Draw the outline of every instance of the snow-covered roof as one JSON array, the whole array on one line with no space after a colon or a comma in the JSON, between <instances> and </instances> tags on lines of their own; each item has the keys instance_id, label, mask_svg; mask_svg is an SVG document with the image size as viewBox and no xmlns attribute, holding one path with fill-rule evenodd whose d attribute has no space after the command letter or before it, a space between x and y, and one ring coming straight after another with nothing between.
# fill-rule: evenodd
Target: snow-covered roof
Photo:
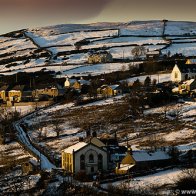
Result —
<instances>
[{"instance_id":1,"label":"snow-covered roof","mask_svg":"<svg viewBox=\"0 0 196 196\"><path fill-rule=\"evenodd\" d=\"M72 151L77 151L87 145L89 144L85 142L80 142L76 143L76 144L69 147L63 150L63 152L72 154L74 152Z\"/></svg>"},{"instance_id":2,"label":"snow-covered roof","mask_svg":"<svg viewBox=\"0 0 196 196\"><path fill-rule=\"evenodd\" d=\"M77 79L69 79L70 84L73 85L76 81L77 83Z\"/></svg>"},{"instance_id":3,"label":"snow-covered roof","mask_svg":"<svg viewBox=\"0 0 196 196\"><path fill-rule=\"evenodd\" d=\"M188 59L186 63L187 64L196 64L196 59Z\"/></svg>"},{"instance_id":4,"label":"snow-covered roof","mask_svg":"<svg viewBox=\"0 0 196 196\"><path fill-rule=\"evenodd\" d=\"M191 79L186 81L185 80L184 84L189 85L191 85L194 81L196 79Z\"/></svg>"},{"instance_id":5,"label":"snow-covered roof","mask_svg":"<svg viewBox=\"0 0 196 196\"><path fill-rule=\"evenodd\" d=\"M143 161L147 161L162 160L170 159L170 157L166 152L162 151L159 150L159 151L152 152L152 153L145 151L133 151L133 154L132 155L136 162Z\"/></svg>"},{"instance_id":6,"label":"snow-covered roof","mask_svg":"<svg viewBox=\"0 0 196 196\"><path fill-rule=\"evenodd\" d=\"M0 90L1 91L5 91L10 87L7 85L5 85L1 87Z\"/></svg>"},{"instance_id":7,"label":"snow-covered roof","mask_svg":"<svg viewBox=\"0 0 196 196\"><path fill-rule=\"evenodd\" d=\"M187 73L191 72L192 73L196 73L196 65L194 64L180 64L182 65L177 65L179 69L181 72L182 73Z\"/></svg>"},{"instance_id":8,"label":"snow-covered roof","mask_svg":"<svg viewBox=\"0 0 196 196\"><path fill-rule=\"evenodd\" d=\"M90 82L87 80L82 79L78 81L81 85L90 85Z\"/></svg>"},{"instance_id":9,"label":"snow-covered roof","mask_svg":"<svg viewBox=\"0 0 196 196\"><path fill-rule=\"evenodd\" d=\"M179 89L180 88L176 87L172 89L173 94L174 93L179 91Z\"/></svg>"},{"instance_id":10,"label":"snow-covered roof","mask_svg":"<svg viewBox=\"0 0 196 196\"><path fill-rule=\"evenodd\" d=\"M159 55L160 53L160 51L149 51L145 54L150 55Z\"/></svg>"},{"instance_id":11,"label":"snow-covered roof","mask_svg":"<svg viewBox=\"0 0 196 196\"><path fill-rule=\"evenodd\" d=\"M118 85L110 85L109 87L113 90L114 90L120 86Z\"/></svg>"},{"instance_id":12,"label":"snow-covered roof","mask_svg":"<svg viewBox=\"0 0 196 196\"><path fill-rule=\"evenodd\" d=\"M127 171L135 165L125 164L120 164L120 166L119 170L123 171Z\"/></svg>"}]
</instances>

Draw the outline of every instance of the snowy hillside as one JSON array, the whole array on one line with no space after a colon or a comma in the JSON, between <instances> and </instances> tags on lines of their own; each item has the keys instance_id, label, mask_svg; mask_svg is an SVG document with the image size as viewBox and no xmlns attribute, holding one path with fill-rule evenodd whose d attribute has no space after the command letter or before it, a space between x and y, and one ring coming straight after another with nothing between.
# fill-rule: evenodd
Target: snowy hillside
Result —
<instances>
[{"instance_id":1,"label":"snowy hillside","mask_svg":"<svg viewBox=\"0 0 196 196\"><path fill-rule=\"evenodd\" d=\"M131 51L135 46L141 45L150 51L161 50L162 54L166 54L170 51L171 55L178 53L188 56L195 56L196 42L196 23L192 22L155 21L132 21L127 23L108 23L82 24L65 24L41 28L20 30L15 32L8 33L0 36L0 74L13 74L20 71L33 72L41 70L44 68L57 72L60 70L66 74L76 74L70 70L80 67L76 72L89 73L93 73L98 66L99 72L95 71L95 74L106 73L119 70L119 66L115 63L110 65L84 66L87 62L89 54L89 51L95 50L97 51L106 50L112 54L114 61L120 61L121 67L125 63L124 59L134 60ZM80 48L76 47L78 43L80 43Z\"/></svg>"}]
</instances>

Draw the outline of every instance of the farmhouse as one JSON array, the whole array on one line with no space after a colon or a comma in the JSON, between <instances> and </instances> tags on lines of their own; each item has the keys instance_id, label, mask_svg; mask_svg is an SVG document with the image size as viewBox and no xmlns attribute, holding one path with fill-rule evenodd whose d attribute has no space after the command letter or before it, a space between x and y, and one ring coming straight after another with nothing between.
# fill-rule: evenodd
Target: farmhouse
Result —
<instances>
[{"instance_id":1,"label":"farmhouse","mask_svg":"<svg viewBox=\"0 0 196 196\"><path fill-rule=\"evenodd\" d=\"M171 75L171 81L174 82L179 82L190 79L196 78L196 64L190 64L178 65L176 64L173 69Z\"/></svg>"},{"instance_id":2,"label":"farmhouse","mask_svg":"<svg viewBox=\"0 0 196 196\"><path fill-rule=\"evenodd\" d=\"M105 51L93 52L91 53L88 58L88 62L89 64L104 63L108 63L113 61L113 57L112 56L109 52L104 50Z\"/></svg>"},{"instance_id":3,"label":"farmhouse","mask_svg":"<svg viewBox=\"0 0 196 196\"><path fill-rule=\"evenodd\" d=\"M148 51L146 54L146 59L149 60L158 60L161 54L161 51L159 50L157 51Z\"/></svg>"},{"instance_id":4,"label":"farmhouse","mask_svg":"<svg viewBox=\"0 0 196 196\"><path fill-rule=\"evenodd\" d=\"M8 91L9 87L8 85L5 85L1 87L0 90L0 100L3 100L1 101L6 102L7 98Z\"/></svg>"},{"instance_id":5,"label":"farmhouse","mask_svg":"<svg viewBox=\"0 0 196 196\"><path fill-rule=\"evenodd\" d=\"M97 89L97 93L100 94L105 97L109 97L118 95L122 94L122 90L120 86L121 85L115 84L117 85L103 85L99 88Z\"/></svg>"},{"instance_id":6,"label":"farmhouse","mask_svg":"<svg viewBox=\"0 0 196 196\"><path fill-rule=\"evenodd\" d=\"M127 174L131 168L135 166L136 162L132 156L129 150L128 149L126 156L122 159L121 163L118 163L115 171L117 175L118 174Z\"/></svg>"},{"instance_id":7,"label":"farmhouse","mask_svg":"<svg viewBox=\"0 0 196 196\"><path fill-rule=\"evenodd\" d=\"M41 97L45 95L46 96L52 97L52 98L63 95L64 93L64 89L58 84L54 84L48 85L43 84L38 86L37 86L35 90L33 90L32 95L34 97L40 98Z\"/></svg>"},{"instance_id":8,"label":"farmhouse","mask_svg":"<svg viewBox=\"0 0 196 196\"><path fill-rule=\"evenodd\" d=\"M179 84L178 91L179 89L179 93L183 94L184 93L188 93L193 90L196 89L196 79L192 79L185 81Z\"/></svg>"},{"instance_id":9,"label":"farmhouse","mask_svg":"<svg viewBox=\"0 0 196 196\"><path fill-rule=\"evenodd\" d=\"M76 80L78 79L71 79L67 77L66 78L66 79L64 83L64 87L67 88L69 88L80 89L81 87L78 81Z\"/></svg>"},{"instance_id":10,"label":"farmhouse","mask_svg":"<svg viewBox=\"0 0 196 196\"><path fill-rule=\"evenodd\" d=\"M89 86L90 84L91 83L87 80L84 80L82 77L80 80L74 79L70 79L67 77L66 76L66 81L64 83L64 87L67 88L72 88L76 90L80 90L81 89L83 85L85 85Z\"/></svg>"},{"instance_id":11,"label":"farmhouse","mask_svg":"<svg viewBox=\"0 0 196 196\"><path fill-rule=\"evenodd\" d=\"M117 164L116 171L115 169L116 174L127 174L132 167L134 166L134 170L143 170L155 167L162 167L167 166L169 165L171 161L171 157L165 151L159 150L153 152L149 152L144 150L137 150L131 151L133 150L129 151L128 151L126 155L122 160L121 162Z\"/></svg>"},{"instance_id":12,"label":"farmhouse","mask_svg":"<svg viewBox=\"0 0 196 196\"><path fill-rule=\"evenodd\" d=\"M22 98L22 94L25 87L25 85L17 85L13 87L8 93L8 100L12 102L20 102Z\"/></svg>"},{"instance_id":13,"label":"farmhouse","mask_svg":"<svg viewBox=\"0 0 196 196\"><path fill-rule=\"evenodd\" d=\"M186 64L196 64L196 59L187 59Z\"/></svg>"},{"instance_id":14,"label":"farmhouse","mask_svg":"<svg viewBox=\"0 0 196 196\"><path fill-rule=\"evenodd\" d=\"M135 161L135 168L138 169L146 169L154 167L160 167L169 165L170 161L171 161L171 157L167 154L167 152L161 150L157 150L152 152L150 152L143 150L136 150L132 151L132 156Z\"/></svg>"}]
</instances>

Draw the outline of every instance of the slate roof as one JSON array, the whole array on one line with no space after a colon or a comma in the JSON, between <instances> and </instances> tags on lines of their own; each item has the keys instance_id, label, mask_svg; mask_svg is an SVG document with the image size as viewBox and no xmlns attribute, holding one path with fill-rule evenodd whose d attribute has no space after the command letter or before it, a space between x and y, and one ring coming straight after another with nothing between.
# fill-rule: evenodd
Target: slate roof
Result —
<instances>
[{"instance_id":1,"label":"slate roof","mask_svg":"<svg viewBox=\"0 0 196 196\"><path fill-rule=\"evenodd\" d=\"M90 85L90 82L87 80L82 79L77 81L82 85Z\"/></svg>"},{"instance_id":2,"label":"slate roof","mask_svg":"<svg viewBox=\"0 0 196 196\"><path fill-rule=\"evenodd\" d=\"M119 88L121 86L117 85L110 85L109 87L113 90L115 90Z\"/></svg>"},{"instance_id":3,"label":"slate roof","mask_svg":"<svg viewBox=\"0 0 196 196\"><path fill-rule=\"evenodd\" d=\"M195 80L196 79L192 79L188 80L184 82L183 83L187 85L191 85Z\"/></svg>"},{"instance_id":4,"label":"slate roof","mask_svg":"<svg viewBox=\"0 0 196 196\"><path fill-rule=\"evenodd\" d=\"M196 73L196 64L185 64L181 65L177 65L181 73L191 73L189 72L193 73Z\"/></svg>"},{"instance_id":5,"label":"slate roof","mask_svg":"<svg viewBox=\"0 0 196 196\"><path fill-rule=\"evenodd\" d=\"M79 142L77 143L76 144L69 147L64 150L63 151L63 152L72 154L74 149L74 153L75 152L87 145L89 144L85 142Z\"/></svg>"},{"instance_id":6,"label":"slate roof","mask_svg":"<svg viewBox=\"0 0 196 196\"><path fill-rule=\"evenodd\" d=\"M0 91L4 91L8 90L9 86L7 85L5 85L1 87L0 90Z\"/></svg>"},{"instance_id":7,"label":"slate roof","mask_svg":"<svg viewBox=\"0 0 196 196\"><path fill-rule=\"evenodd\" d=\"M150 161L161 160L166 160L171 158L166 152L162 151L158 150L160 151L154 151L156 152L149 153L146 151L134 151L133 150L132 155L136 162Z\"/></svg>"},{"instance_id":8,"label":"slate roof","mask_svg":"<svg viewBox=\"0 0 196 196\"><path fill-rule=\"evenodd\" d=\"M25 85L18 85L14 86L11 90L12 91L23 91L25 87Z\"/></svg>"},{"instance_id":9,"label":"slate roof","mask_svg":"<svg viewBox=\"0 0 196 196\"><path fill-rule=\"evenodd\" d=\"M35 89L48 89L53 88L62 89L63 87L57 83L52 83L54 84L40 84L35 87Z\"/></svg>"}]
</instances>

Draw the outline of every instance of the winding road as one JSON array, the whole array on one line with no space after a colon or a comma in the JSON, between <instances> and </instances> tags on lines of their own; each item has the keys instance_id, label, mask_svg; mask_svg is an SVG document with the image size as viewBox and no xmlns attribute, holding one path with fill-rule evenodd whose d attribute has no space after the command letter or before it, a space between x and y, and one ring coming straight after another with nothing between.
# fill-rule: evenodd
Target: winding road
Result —
<instances>
[{"instance_id":1,"label":"winding road","mask_svg":"<svg viewBox=\"0 0 196 196\"><path fill-rule=\"evenodd\" d=\"M30 116L28 115L18 121L14 122L13 125L14 127L17 131L17 136L20 141L34 154L35 154L40 158L41 166L41 170L50 170L54 168L56 168L56 166L49 161L48 158L32 145L31 140L30 142L29 138L21 126L22 123L25 119L26 118ZM32 115L31 113L30 115Z\"/></svg>"}]
</instances>

